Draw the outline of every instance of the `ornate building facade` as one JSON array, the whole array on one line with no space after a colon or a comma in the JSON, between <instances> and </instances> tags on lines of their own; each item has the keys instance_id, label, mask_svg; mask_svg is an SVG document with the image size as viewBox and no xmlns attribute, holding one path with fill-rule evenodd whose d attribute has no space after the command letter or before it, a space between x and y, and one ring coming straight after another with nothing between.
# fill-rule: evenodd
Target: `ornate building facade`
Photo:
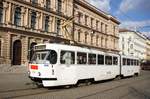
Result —
<instances>
[{"instance_id":1,"label":"ornate building facade","mask_svg":"<svg viewBox=\"0 0 150 99\"><path fill-rule=\"evenodd\" d=\"M111 51L118 54L118 39L119 41L118 33L119 29L118 28L119 22L113 17L99 10L85 1L83 0L0 0L0 64L22 65L26 65L31 58L33 52L33 48L35 44L47 42L63 43L68 44L72 41L81 46L93 47L105 51ZM66 24L64 27L62 26L65 22Z\"/></svg>"}]
</instances>

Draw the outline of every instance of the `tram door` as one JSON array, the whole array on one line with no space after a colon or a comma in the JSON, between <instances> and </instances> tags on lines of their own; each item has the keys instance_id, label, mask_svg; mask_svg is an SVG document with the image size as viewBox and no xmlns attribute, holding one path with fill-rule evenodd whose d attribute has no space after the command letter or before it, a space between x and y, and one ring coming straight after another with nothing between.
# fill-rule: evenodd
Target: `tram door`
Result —
<instances>
[{"instance_id":1,"label":"tram door","mask_svg":"<svg viewBox=\"0 0 150 99\"><path fill-rule=\"evenodd\" d=\"M13 44L13 57L12 64L15 65L21 65L21 54L22 48L21 41L20 40L16 40Z\"/></svg>"}]
</instances>

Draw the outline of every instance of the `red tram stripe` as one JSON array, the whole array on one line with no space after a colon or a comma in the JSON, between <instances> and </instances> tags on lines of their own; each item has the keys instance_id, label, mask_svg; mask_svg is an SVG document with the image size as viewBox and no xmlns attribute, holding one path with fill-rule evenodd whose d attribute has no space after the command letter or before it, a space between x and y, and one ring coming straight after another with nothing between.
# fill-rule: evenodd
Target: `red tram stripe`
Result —
<instances>
[{"instance_id":1,"label":"red tram stripe","mask_svg":"<svg viewBox=\"0 0 150 99\"><path fill-rule=\"evenodd\" d=\"M31 65L31 69L38 70L38 66L36 65Z\"/></svg>"}]
</instances>

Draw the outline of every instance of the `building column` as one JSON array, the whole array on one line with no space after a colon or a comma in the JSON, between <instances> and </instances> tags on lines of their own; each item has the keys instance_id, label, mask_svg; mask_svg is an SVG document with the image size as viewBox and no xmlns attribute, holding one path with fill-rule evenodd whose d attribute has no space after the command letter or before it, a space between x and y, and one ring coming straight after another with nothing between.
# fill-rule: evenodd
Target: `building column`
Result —
<instances>
[{"instance_id":1,"label":"building column","mask_svg":"<svg viewBox=\"0 0 150 99\"><path fill-rule=\"evenodd\" d=\"M53 21L52 16L49 16L49 24L48 22L49 26L49 30L47 31L52 32L52 23Z\"/></svg>"},{"instance_id":2,"label":"building column","mask_svg":"<svg viewBox=\"0 0 150 99\"><path fill-rule=\"evenodd\" d=\"M6 22L7 24L11 23L11 19L12 15L11 14L11 10L12 4L10 3L9 2L7 11L6 16L7 14L6 18Z\"/></svg>"},{"instance_id":3,"label":"building column","mask_svg":"<svg viewBox=\"0 0 150 99\"><path fill-rule=\"evenodd\" d=\"M43 23L43 19L42 21L43 17L42 14L39 12L37 12L36 23L37 21L36 25L36 29L41 30L42 30L43 26L42 27Z\"/></svg>"},{"instance_id":4,"label":"building column","mask_svg":"<svg viewBox=\"0 0 150 99\"><path fill-rule=\"evenodd\" d=\"M52 27L52 32L55 32L56 34L56 18L54 17L52 17L52 25L51 23Z\"/></svg>"},{"instance_id":5,"label":"building column","mask_svg":"<svg viewBox=\"0 0 150 99\"><path fill-rule=\"evenodd\" d=\"M25 17L24 19L25 15L25 8L23 7L21 7L21 26L24 26L25 20L24 21Z\"/></svg>"},{"instance_id":6,"label":"building column","mask_svg":"<svg viewBox=\"0 0 150 99\"><path fill-rule=\"evenodd\" d=\"M29 9L25 9L24 20L24 26L27 28L29 28L30 24L29 26L30 17L29 13Z\"/></svg>"},{"instance_id":7,"label":"building column","mask_svg":"<svg viewBox=\"0 0 150 99\"><path fill-rule=\"evenodd\" d=\"M10 56L11 52L11 48L12 48L11 44L12 42L10 38L11 38L11 35L8 33L7 32L4 36L4 40L3 53L6 63L4 64L11 64L11 54Z\"/></svg>"},{"instance_id":8,"label":"building column","mask_svg":"<svg viewBox=\"0 0 150 99\"><path fill-rule=\"evenodd\" d=\"M21 40L22 44L22 50L21 63L23 65L27 65L28 63L27 54L28 56L28 37L23 36Z\"/></svg>"},{"instance_id":9,"label":"building column","mask_svg":"<svg viewBox=\"0 0 150 99\"><path fill-rule=\"evenodd\" d=\"M14 24L14 15L15 13L16 5L12 4L11 13L10 17L11 15L11 22L9 23Z\"/></svg>"},{"instance_id":10,"label":"building column","mask_svg":"<svg viewBox=\"0 0 150 99\"><path fill-rule=\"evenodd\" d=\"M6 14L7 12L6 11L8 7L8 6L7 2L3 2L3 21L1 22L5 23L6 21Z\"/></svg>"}]
</instances>

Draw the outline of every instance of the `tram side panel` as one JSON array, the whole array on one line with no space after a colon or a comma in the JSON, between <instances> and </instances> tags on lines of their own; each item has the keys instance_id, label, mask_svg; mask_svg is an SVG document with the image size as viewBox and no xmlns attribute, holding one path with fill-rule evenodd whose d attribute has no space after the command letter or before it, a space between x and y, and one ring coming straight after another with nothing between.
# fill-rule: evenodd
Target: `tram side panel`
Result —
<instances>
[{"instance_id":1,"label":"tram side panel","mask_svg":"<svg viewBox=\"0 0 150 99\"><path fill-rule=\"evenodd\" d=\"M130 76L135 75L140 73L140 68L138 59L133 58L129 58L123 57L121 59L121 75L124 76Z\"/></svg>"}]
</instances>

